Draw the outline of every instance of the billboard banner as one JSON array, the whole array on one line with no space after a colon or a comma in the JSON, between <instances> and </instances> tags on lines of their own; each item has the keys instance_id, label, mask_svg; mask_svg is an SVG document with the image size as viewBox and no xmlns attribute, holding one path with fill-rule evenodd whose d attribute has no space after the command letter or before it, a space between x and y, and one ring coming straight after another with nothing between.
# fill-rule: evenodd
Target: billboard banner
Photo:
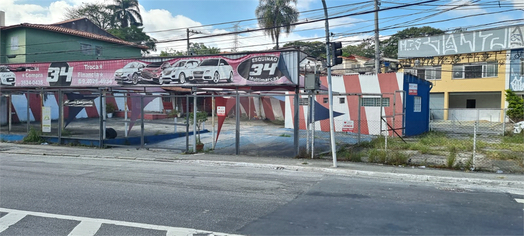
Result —
<instances>
[{"instance_id":1,"label":"billboard banner","mask_svg":"<svg viewBox=\"0 0 524 236\"><path fill-rule=\"evenodd\" d=\"M268 52L239 55L221 55L175 58L160 62L150 62L132 59L85 61L17 64L0 65L0 86L5 87L102 87L125 86L203 86L207 87L240 86L254 86L258 85L271 86L295 85L290 75L288 67L280 52Z\"/></svg>"},{"instance_id":2,"label":"billboard banner","mask_svg":"<svg viewBox=\"0 0 524 236\"><path fill-rule=\"evenodd\" d=\"M400 39L398 45L398 58L414 58L440 56L484 52L524 48L524 25L515 25L506 27L466 32L462 32L433 36L429 36L420 38Z\"/></svg>"}]
</instances>

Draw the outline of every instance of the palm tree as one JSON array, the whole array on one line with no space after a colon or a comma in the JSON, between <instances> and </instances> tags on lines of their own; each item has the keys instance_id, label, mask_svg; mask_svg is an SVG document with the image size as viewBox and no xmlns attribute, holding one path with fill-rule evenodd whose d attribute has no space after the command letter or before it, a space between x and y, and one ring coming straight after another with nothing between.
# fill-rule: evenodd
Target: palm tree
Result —
<instances>
[{"instance_id":1,"label":"palm tree","mask_svg":"<svg viewBox=\"0 0 524 236\"><path fill-rule=\"evenodd\" d=\"M256 9L255 13L258 19L260 25L266 29L264 31L266 35L270 35L273 41L276 41L276 49L280 48L279 47L279 37L283 28L286 34L289 34L294 27L292 24L298 21L299 12L292 6L289 4L292 2L296 4L298 0L260 0L259 5Z\"/></svg>"},{"instance_id":2,"label":"palm tree","mask_svg":"<svg viewBox=\"0 0 524 236\"><path fill-rule=\"evenodd\" d=\"M138 0L114 0L116 3L107 7L113 11L112 21L113 27L118 25L123 28L129 27L130 25L141 26L142 24L142 19L140 14Z\"/></svg>"}]
</instances>

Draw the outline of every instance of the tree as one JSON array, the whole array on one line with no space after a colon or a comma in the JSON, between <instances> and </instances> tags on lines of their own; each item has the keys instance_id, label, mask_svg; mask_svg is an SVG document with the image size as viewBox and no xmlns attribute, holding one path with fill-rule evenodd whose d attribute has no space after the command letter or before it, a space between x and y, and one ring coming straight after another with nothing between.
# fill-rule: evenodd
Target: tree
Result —
<instances>
[{"instance_id":1,"label":"tree","mask_svg":"<svg viewBox=\"0 0 524 236\"><path fill-rule=\"evenodd\" d=\"M290 6L291 1L296 4L298 0L260 0L259 4L256 9L255 13L258 20L259 25L265 28L264 32L266 35L270 35L273 41L276 41L276 48L279 49L279 40L280 34L283 29L286 34L289 34L294 27L292 24L298 21L299 12L292 6Z\"/></svg>"},{"instance_id":2,"label":"tree","mask_svg":"<svg viewBox=\"0 0 524 236\"><path fill-rule=\"evenodd\" d=\"M510 89L506 89L506 100L508 103L508 110L506 113L509 118L515 123L524 120L524 99L521 97L515 94L515 92Z\"/></svg>"},{"instance_id":3,"label":"tree","mask_svg":"<svg viewBox=\"0 0 524 236\"><path fill-rule=\"evenodd\" d=\"M375 58L375 47L373 43L373 40L369 39L365 39L364 41L357 45L349 45L341 49L343 53L342 56L347 57L351 55L355 55L370 58Z\"/></svg>"},{"instance_id":4,"label":"tree","mask_svg":"<svg viewBox=\"0 0 524 236\"><path fill-rule=\"evenodd\" d=\"M111 20L113 27L120 26L118 27L125 28L131 26L142 26L142 19L140 14L138 0L114 0L115 4L107 6L113 13Z\"/></svg>"},{"instance_id":5,"label":"tree","mask_svg":"<svg viewBox=\"0 0 524 236\"><path fill-rule=\"evenodd\" d=\"M183 56L187 54L183 51L178 51L173 49L169 49L165 51L161 51L160 56L161 57L168 57L179 56Z\"/></svg>"},{"instance_id":6,"label":"tree","mask_svg":"<svg viewBox=\"0 0 524 236\"><path fill-rule=\"evenodd\" d=\"M66 9L65 19L76 19L85 17L102 29L107 30L111 28L111 18L112 12L108 9L106 5L94 3L85 3L80 6L76 8L70 8Z\"/></svg>"},{"instance_id":7,"label":"tree","mask_svg":"<svg viewBox=\"0 0 524 236\"><path fill-rule=\"evenodd\" d=\"M202 43L190 43L190 47L189 49L193 56L194 55L201 55L218 54L220 53L220 49L215 47L209 47L205 45Z\"/></svg>"},{"instance_id":8,"label":"tree","mask_svg":"<svg viewBox=\"0 0 524 236\"><path fill-rule=\"evenodd\" d=\"M293 42L290 42L283 45L283 47L296 47L307 54L312 57L317 58L325 59L326 57L326 44L323 42L316 41L312 42L297 41Z\"/></svg>"},{"instance_id":9,"label":"tree","mask_svg":"<svg viewBox=\"0 0 524 236\"><path fill-rule=\"evenodd\" d=\"M151 50L156 51L156 39L152 38L145 33L143 31L143 27L132 26L131 27L121 28L117 28L109 29L108 32L121 39L130 42L134 42L134 43L147 46L149 50L144 50L142 51L148 54L150 49Z\"/></svg>"},{"instance_id":10,"label":"tree","mask_svg":"<svg viewBox=\"0 0 524 236\"><path fill-rule=\"evenodd\" d=\"M446 33L439 29L427 26L419 28L417 27L413 27L402 30L393 35L388 39L381 42L382 50L384 57L397 58L398 56L398 44L399 40L403 39L420 37L424 37L442 34Z\"/></svg>"},{"instance_id":11,"label":"tree","mask_svg":"<svg viewBox=\"0 0 524 236\"><path fill-rule=\"evenodd\" d=\"M119 38L126 41L132 42L149 47L149 50L144 50L142 51L149 54L150 50L156 51L156 39L152 38L143 32L142 24L142 20L138 8L138 0L115 0L115 5L91 4L84 4L77 8L72 8L67 10L66 17L68 19L75 19L83 17L86 17L99 27L106 30L110 33Z\"/></svg>"}]
</instances>

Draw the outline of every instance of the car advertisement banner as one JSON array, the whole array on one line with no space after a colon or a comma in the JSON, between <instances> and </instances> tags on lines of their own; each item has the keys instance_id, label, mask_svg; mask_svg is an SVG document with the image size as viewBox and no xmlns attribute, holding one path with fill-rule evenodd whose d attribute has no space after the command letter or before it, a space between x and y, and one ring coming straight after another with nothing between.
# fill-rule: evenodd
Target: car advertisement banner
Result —
<instances>
[{"instance_id":1,"label":"car advertisement banner","mask_svg":"<svg viewBox=\"0 0 524 236\"><path fill-rule=\"evenodd\" d=\"M203 86L208 87L219 86L294 85L290 77L287 65L283 59L280 52L270 52L239 55L223 55L176 58L161 62L148 62L141 60L128 59L120 60L80 61L68 62L35 63L0 65L0 86L5 87L101 87L124 86Z\"/></svg>"}]
</instances>

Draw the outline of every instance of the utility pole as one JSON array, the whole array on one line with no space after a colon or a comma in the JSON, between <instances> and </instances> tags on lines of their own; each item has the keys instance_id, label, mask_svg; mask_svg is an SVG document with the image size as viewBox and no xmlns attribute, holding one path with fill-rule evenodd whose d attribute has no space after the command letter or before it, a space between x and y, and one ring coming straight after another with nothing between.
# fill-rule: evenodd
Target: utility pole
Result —
<instances>
[{"instance_id":1,"label":"utility pole","mask_svg":"<svg viewBox=\"0 0 524 236\"><path fill-rule=\"evenodd\" d=\"M336 147L335 140L334 131L333 104L333 96L332 87L331 70L332 62L331 58L329 36L329 31L328 14L326 5L325 0L322 0L323 8L324 8L325 20L326 42L326 55L327 65L328 89L329 109L330 131L331 149L333 161L333 167L337 167Z\"/></svg>"},{"instance_id":2,"label":"utility pole","mask_svg":"<svg viewBox=\"0 0 524 236\"><path fill-rule=\"evenodd\" d=\"M238 46L238 34L234 34L234 46L232 51L235 52L237 52ZM234 26L234 32L238 32L239 30L239 22L237 22Z\"/></svg>"},{"instance_id":3,"label":"utility pole","mask_svg":"<svg viewBox=\"0 0 524 236\"><path fill-rule=\"evenodd\" d=\"M190 33L200 34L202 32L191 30L188 28L186 29L187 35L187 53L186 53L189 57L190 53L190 40L189 42Z\"/></svg>"},{"instance_id":4,"label":"utility pole","mask_svg":"<svg viewBox=\"0 0 524 236\"><path fill-rule=\"evenodd\" d=\"M379 74L381 72L380 63L380 53L379 30L379 25L378 12L380 4L378 0L373 1L375 2L375 70L376 74Z\"/></svg>"},{"instance_id":5,"label":"utility pole","mask_svg":"<svg viewBox=\"0 0 524 236\"><path fill-rule=\"evenodd\" d=\"M186 53L188 57L190 54L190 50L189 52L190 48L190 43L189 38L190 34L189 36L190 31L188 27L186 30L187 34L187 49Z\"/></svg>"}]
</instances>

